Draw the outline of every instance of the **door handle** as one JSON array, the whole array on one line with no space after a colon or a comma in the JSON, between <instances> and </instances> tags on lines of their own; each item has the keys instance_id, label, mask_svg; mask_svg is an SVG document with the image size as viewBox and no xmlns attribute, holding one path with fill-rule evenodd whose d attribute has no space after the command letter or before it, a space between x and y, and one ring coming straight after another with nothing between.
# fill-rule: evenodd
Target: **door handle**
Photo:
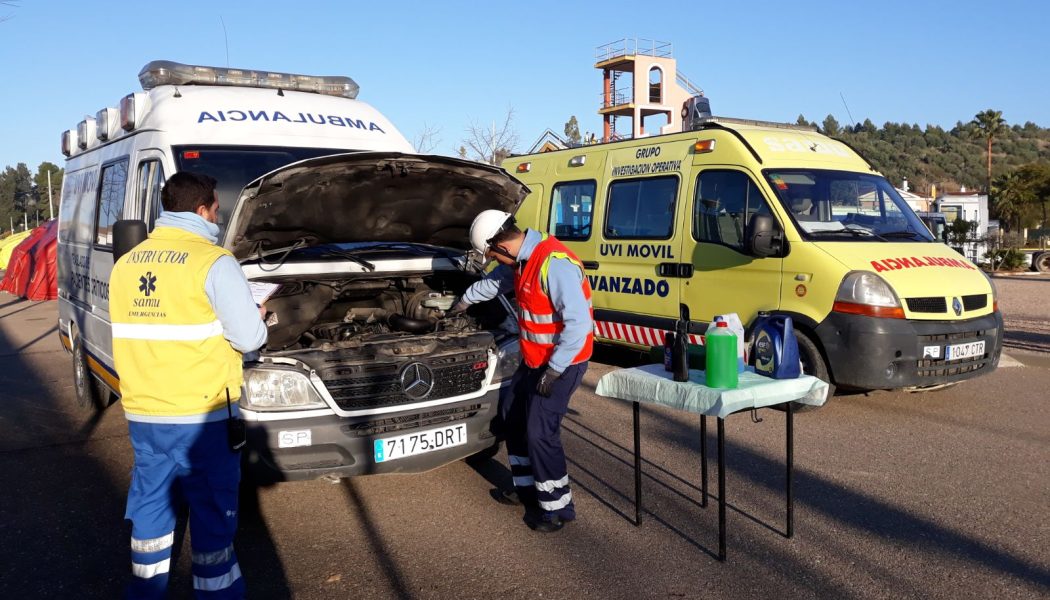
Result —
<instances>
[{"instance_id":1,"label":"door handle","mask_svg":"<svg viewBox=\"0 0 1050 600\"><path fill-rule=\"evenodd\" d=\"M600 264L596 261L582 261L583 266L585 270L598 270Z\"/></svg>"},{"instance_id":2,"label":"door handle","mask_svg":"<svg viewBox=\"0 0 1050 600\"><path fill-rule=\"evenodd\" d=\"M683 278L690 278L693 274L693 265L689 263L661 263L657 265L657 274L662 277Z\"/></svg>"}]
</instances>

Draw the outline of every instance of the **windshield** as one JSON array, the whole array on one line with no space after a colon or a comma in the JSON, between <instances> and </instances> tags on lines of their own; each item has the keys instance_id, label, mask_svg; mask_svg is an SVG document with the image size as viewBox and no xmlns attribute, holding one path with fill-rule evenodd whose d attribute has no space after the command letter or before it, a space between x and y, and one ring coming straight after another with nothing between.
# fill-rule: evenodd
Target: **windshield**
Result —
<instances>
[{"instance_id":1,"label":"windshield","mask_svg":"<svg viewBox=\"0 0 1050 600\"><path fill-rule=\"evenodd\" d=\"M294 162L319 156L350 152L344 149L300 148L251 146L174 146L174 152L178 171L185 171L209 175L217 180L217 191L220 203L219 225L223 231L243 187L264 174Z\"/></svg>"},{"instance_id":2,"label":"windshield","mask_svg":"<svg viewBox=\"0 0 1050 600\"><path fill-rule=\"evenodd\" d=\"M880 176L841 171L792 169L788 170L766 170L764 173L771 187L806 239L829 241L879 241L932 242L935 238L887 180Z\"/></svg>"}]
</instances>

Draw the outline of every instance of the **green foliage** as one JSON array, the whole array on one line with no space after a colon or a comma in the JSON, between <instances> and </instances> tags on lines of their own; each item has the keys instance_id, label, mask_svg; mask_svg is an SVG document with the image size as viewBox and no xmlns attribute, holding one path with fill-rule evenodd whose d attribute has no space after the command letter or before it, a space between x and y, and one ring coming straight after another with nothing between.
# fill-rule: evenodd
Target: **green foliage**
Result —
<instances>
[{"instance_id":1,"label":"green foliage","mask_svg":"<svg viewBox=\"0 0 1050 600\"><path fill-rule=\"evenodd\" d=\"M974 221L969 221L961 219L957 219L949 224L946 230L948 245L953 247L960 246L972 241L978 229L978 223Z\"/></svg>"},{"instance_id":2,"label":"green foliage","mask_svg":"<svg viewBox=\"0 0 1050 600\"><path fill-rule=\"evenodd\" d=\"M582 139L577 119L574 114L566 123L564 127L564 132L566 139L572 146L576 146L580 144Z\"/></svg>"},{"instance_id":3,"label":"green foliage","mask_svg":"<svg viewBox=\"0 0 1050 600\"><path fill-rule=\"evenodd\" d=\"M840 134L840 126L837 120L830 114L823 121L821 130L826 135L834 137Z\"/></svg>"},{"instance_id":4,"label":"green foliage","mask_svg":"<svg viewBox=\"0 0 1050 600\"><path fill-rule=\"evenodd\" d=\"M37 211L40 210L40 221L48 218L48 202L47 171L51 170L51 181L53 202L57 213L63 176L63 170L49 161L39 165L35 176L25 163L19 163L14 167L8 166L0 174L0 231L10 232L12 224L19 231L27 221L30 227L35 226L37 222Z\"/></svg>"},{"instance_id":5,"label":"green foliage","mask_svg":"<svg viewBox=\"0 0 1050 600\"><path fill-rule=\"evenodd\" d=\"M1012 248L999 248L986 252L985 257L989 262L993 271L1004 270L1018 270L1026 265L1026 259L1025 254L1018 249Z\"/></svg>"}]
</instances>

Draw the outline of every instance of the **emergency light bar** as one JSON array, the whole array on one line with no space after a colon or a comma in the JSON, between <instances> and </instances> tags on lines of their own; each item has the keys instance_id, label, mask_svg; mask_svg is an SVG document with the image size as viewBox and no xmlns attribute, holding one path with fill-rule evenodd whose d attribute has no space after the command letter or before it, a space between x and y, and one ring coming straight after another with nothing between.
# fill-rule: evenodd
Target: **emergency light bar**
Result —
<instances>
[{"instance_id":1,"label":"emergency light bar","mask_svg":"<svg viewBox=\"0 0 1050 600\"><path fill-rule=\"evenodd\" d=\"M302 91L344 97L352 99L357 97L360 86L349 77L337 76L316 76L191 65L162 60L149 62L139 73L139 80L146 91L162 85L210 85L252 87Z\"/></svg>"},{"instance_id":2,"label":"emergency light bar","mask_svg":"<svg viewBox=\"0 0 1050 600\"><path fill-rule=\"evenodd\" d=\"M114 138L118 135L117 123L118 113L117 109L108 107L102 109L97 112L95 117L96 125L96 136L101 141L107 141Z\"/></svg>"},{"instance_id":3,"label":"emergency light bar","mask_svg":"<svg viewBox=\"0 0 1050 600\"><path fill-rule=\"evenodd\" d=\"M80 149L86 149L96 141L96 126L95 119L91 117L87 117L79 123L77 129L77 141Z\"/></svg>"}]
</instances>

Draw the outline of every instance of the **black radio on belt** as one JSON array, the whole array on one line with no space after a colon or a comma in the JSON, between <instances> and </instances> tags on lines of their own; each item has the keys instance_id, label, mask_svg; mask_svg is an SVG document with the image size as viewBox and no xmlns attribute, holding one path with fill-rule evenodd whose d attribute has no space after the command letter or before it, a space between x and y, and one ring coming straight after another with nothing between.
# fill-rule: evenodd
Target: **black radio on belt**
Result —
<instances>
[{"instance_id":1,"label":"black radio on belt","mask_svg":"<svg viewBox=\"0 0 1050 600\"><path fill-rule=\"evenodd\" d=\"M226 390L228 415L227 425L228 445L231 452L239 452L246 444L246 427L244 421L238 417L234 417L232 413L232 406L228 387Z\"/></svg>"}]
</instances>

